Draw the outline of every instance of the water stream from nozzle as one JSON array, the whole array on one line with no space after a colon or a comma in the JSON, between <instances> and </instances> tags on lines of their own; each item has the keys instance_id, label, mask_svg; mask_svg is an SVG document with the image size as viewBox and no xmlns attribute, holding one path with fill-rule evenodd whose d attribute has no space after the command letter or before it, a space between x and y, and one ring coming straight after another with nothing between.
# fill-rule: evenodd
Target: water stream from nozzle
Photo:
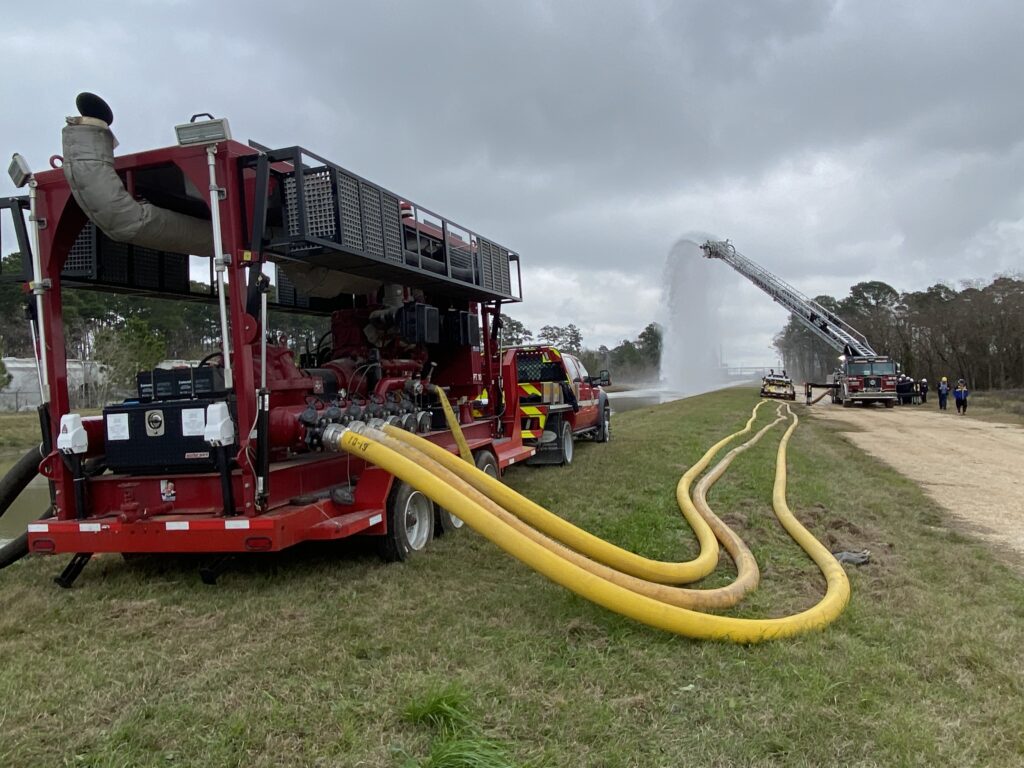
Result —
<instances>
[{"instance_id":1,"label":"water stream from nozzle","mask_svg":"<svg viewBox=\"0 0 1024 768\"><path fill-rule=\"evenodd\" d=\"M660 377L662 387L679 391L688 396L717 389L728 383L721 361L723 336L721 312L727 300L728 276L719 264L704 257L698 243L688 239L677 241L669 252L665 269L662 300L665 321Z\"/></svg>"}]
</instances>

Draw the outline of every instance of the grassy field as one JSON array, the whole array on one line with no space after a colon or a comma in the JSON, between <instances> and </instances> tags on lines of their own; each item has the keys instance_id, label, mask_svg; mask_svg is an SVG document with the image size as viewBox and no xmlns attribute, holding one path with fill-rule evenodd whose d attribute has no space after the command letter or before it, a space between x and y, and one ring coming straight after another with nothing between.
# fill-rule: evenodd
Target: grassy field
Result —
<instances>
[{"instance_id":1,"label":"grassy field","mask_svg":"<svg viewBox=\"0 0 1024 768\"><path fill-rule=\"evenodd\" d=\"M1024 390L992 390L972 393L969 399L968 415L982 420L1007 423L1024 424Z\"/></svg>"},{"instance_id":2,"label":"grassy field","mask_svg":"<svg viewBox=\"0 0 1024 768\"><path fill-rule=\"evenodd\" d=\"M40 443L40 434L39 417L35 412L27 413L0 412L0 450L9 450L13 452L18 449L25 450Z\"/></svg>"},{"instance_id":3,"label":"grassy field","mask_svg":"<svg viewBox=\"0 0 1024 768\"><path fill-rule=\"evenodd\" d=\"M73 591L61 591L50 582L65 559L29 559L0 574L0 765L149 766L414 766L477 765L453 759L465 743L494 757L487 765L571 766L790 765L1024 765L1024 664L1024 580L960 531L917 487L860 453L825 425L803 418L790 447L790 507L829 547L872 550L870 565L849 568L854 597L846 612L826 631L752 648L684 640L612 615L543 580L468 530L437 541L425 555L404 565L382 565L366 546L321 547L246 561L213 588L201 585L191 560L104 557L89 565ZM673 488L681 472L717 438L741 426L757 396L750 390L728 390L617 416L612 444L580 444L572 468L517 468L506 475L510 485L598 534L652 557L683 559L694 555L693 539L676 511ZM775 523L770 503L778 429L738 459L711 495L711 503L749 542L763 570L763 584L735 614L774 617L809 607L823 591L821 575ZM727 582L730 567L722 565L709 584Z\"/></svg>"}]
</instances>

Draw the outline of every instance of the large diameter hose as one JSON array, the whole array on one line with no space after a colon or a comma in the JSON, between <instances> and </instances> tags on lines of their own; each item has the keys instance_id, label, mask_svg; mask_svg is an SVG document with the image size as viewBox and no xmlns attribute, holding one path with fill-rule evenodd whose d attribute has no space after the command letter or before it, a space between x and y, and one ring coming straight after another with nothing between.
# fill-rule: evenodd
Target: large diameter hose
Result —
<instances>
[{"instance_id":1,"label":"large diameter hose","mask_svg":"<svg viewBox=\"0 0 1024 768\"><path fill-rule=\"evenodd\" d=\"M679 588L642 580L593 561L553 540L531 527L484 495L478 490L446 468L409 445L369 426L362 433L427 469L440 479L537 544L591 573L629 590L671 605L701 610L732 607L758 584L759 572L753 556L741 539L714 515L704 500L697 500L703 514L710 515L724 531L726 546L738 567L738 578L729 585L707 590ZM746 443L730 452L712 472L714 479L706 488L721 476L735 457L754 444L770 429L781 421L781 417L765 427Z\"/></svg>"},{"instance_id":2,"label":"large diameter hose","mask_svg":"<svg viewBox=\"0 0 1024 768\"><path fill-rule=\"evenodd\" d=\"M686 519L698 538L700 553L695 559L678 564L648 559L612 544L572 524L517 493L496 479L479 472L472 466L458 460L443 448L413 434L386 425L383 429L387 434L411 445L475 487L502 507L554 539L598 562L643 580L667 584L689 583L705 577L717 566L719 552L718 543L713 532L690 499L689 490L694 478L705 469L718 451L731 440L750 431L763 400L755 406L744 428L721 440L713 446L684 474L677 487L677 499Z\"/></svg>"},{"instance_id":3,"label":"large diameter hose","mask_svg":"<svg viewBox=\"0 0 1024 768\"><path fill-rule=\"evenodd\" d=\"M38 473L38 467L43 458L39 445L26 452L0 480L0 518L11 507L16 499Z\"/></svg>"},{"instance_id":4,"label":"large diameter hose","mask_svg":"<svg viewBox=\"0 0 1024 768\"><path fill-rule=\"evenodd\" d=\"M534 542L425 469L374 440L351 429L329 428L325 435L325 444L349 452L394 474L452 512L503 550L556 583L603 607L651 626L696 639L726 640L741 643L752 643L787 637L826 626L841 613L849 598L849 584L841 567L828 551L796 520L785 501L786 448L798 421L794 415L794 422L787 430L779 446L773 504L779 520L822 570L827 582L827 593L815 606L795 615L773 619L744 619L707 614L667 604L632 591L594 575Z\"/></svg>"},{"instance_id":5,"label":"large diameter hose","mask_svg":"<svg viewBox=\"0 0 1024 768\"><path fill-rule=\"evenodd\" d=\"M455 439L459 452L461 458L471 466L475 466L473 457L458 421L449 402L446 394L440 386L433 384L431 387L439 399L447 424Z\"/></svg>"},{"instance_id":6,"label":"large diameter hose","mask_svg":"<svg viewBox=\"0 0 1024 768\"><path fill-rule=\"evenodd\" d=\"M831 393L832 391L831 389L827 389L817 396L808 403L808 405L813 405L819 402Z\"/></svg>"},{"instance_id":7,"label":"large diameter hose","mask_svg":"<svg viewBox=\"0 0 1024 768\"><path fill-rule=\"evenodd\" d=\"M28 541L28 534L26 530L19 536L0 547L0 571L26 556L29 550ZM40 521L52 518L55 514L51 506L39 519Z\"/></svg>"}]
</instances>

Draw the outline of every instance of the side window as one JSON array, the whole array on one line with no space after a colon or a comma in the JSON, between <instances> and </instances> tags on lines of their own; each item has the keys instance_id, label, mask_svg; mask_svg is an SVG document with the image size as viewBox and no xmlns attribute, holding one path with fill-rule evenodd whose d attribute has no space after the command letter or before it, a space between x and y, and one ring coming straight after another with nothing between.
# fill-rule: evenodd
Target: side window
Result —
<instances>
[{"instance_id":1,"label":"side window","mask_svg":"<svg viewBox=\"0 0 1024 768\"><path fill-rule=\"evenodd\" d=\"M589 375L587 370L581 361L577 359L576 362L581 376L584 381Z\"/></svg>"},{"instance_id":2,"label":"side window","mask_svg":"<svg viewBox=\"0 0 1024 768\"><path fill-rule=\"evenodd\" d=\"M578 364L575 359L567 355L563 355L563 359L570 381L581 381Z\"/></svg>"}]
</instances>

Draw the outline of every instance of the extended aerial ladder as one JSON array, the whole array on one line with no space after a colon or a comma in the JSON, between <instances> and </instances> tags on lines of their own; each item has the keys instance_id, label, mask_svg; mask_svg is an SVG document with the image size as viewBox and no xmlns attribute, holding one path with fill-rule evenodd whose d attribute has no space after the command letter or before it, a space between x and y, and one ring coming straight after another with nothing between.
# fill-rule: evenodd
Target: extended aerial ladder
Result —
<instances>
[{"instance_id":1,"label":"extended aerial ladder","mask_svg":"<svg viewBox=\"0 0 1024 768\"><path fill-rule=\"evenodd\" d=\"M833 401L848 406L858 400L865 402L884 402L887 408L895 403L895 364L887 357L878 355L867 340L865 336L819 303L809 298L778 277L738 252L728 240L720 241L709 240L700 246L706 257L722 260L762 290L817 336L839 352L842 365L836 372L831 383L824 385L806 385L810 404L810 386L826 386L833 390Z\"/></svg>"},{"instance_id":2,"label":"extended aerial ladder","mask_svg":"<svg viewBox=\"0 0 1024 768\"><path fill-rule=\"evenodd\" d=\"M708 240L701 247L707 258L717 258L724 261L766 293L820 338L842 354L875 357L876 353L862 334L817 302L807 297L795 288L738 252L729 241L714 241Z\"/></svg>"}]
</instances>

